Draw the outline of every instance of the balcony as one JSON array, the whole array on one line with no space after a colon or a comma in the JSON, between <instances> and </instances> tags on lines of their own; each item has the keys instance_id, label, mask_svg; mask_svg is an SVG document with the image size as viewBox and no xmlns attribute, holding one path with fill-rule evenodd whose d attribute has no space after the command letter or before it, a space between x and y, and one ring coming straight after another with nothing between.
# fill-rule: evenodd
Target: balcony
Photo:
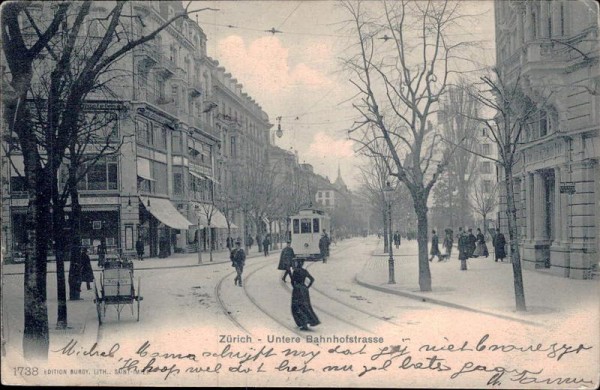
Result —
<instances>
[{"instance_id":1,"label":"balcony","mask_svg":"<svg viewBox=\"0 0 600 390\"><path fill-rule=\"evenodd\" d=\"M159 71L163 77L168 78L172 77L176 75L177 69L177 67L174 61L161 54L159 63L156 66Z\"/></svg>"},{"instance_id":2,"label":"balcony","mask_svg":"<svg viewBox=\"0 0 600 390\"><path fill-rule=\"evenodd\" d=\"M195 79L194 79L190 81L188 88L189 91L191 96L194 97L201 95L202 91L202 85L199 80Z\"/></svg>"},{"instance_id":3,"label":"balcony","mask_svg":"<svg viewBox=\"0 0 600 390\"><path fill-rule=\"evenodd\" d=\"M157 46L153 44L149 43L145 43L137 47L135 51L135 55L142 66L146 68L152 67L161 61L161 55L159 50Z\"/></svg>"},{"instance_id":4,"label":"balcony","mask_svg":"<svg viewBox=\"0 0 600 390\"><path fill-rule=\"evenodd\" d=\"M148 91L146 95L148 102L157 106L161 109L165 111L174 116L178 116L178 111L176 103L172 97L167 97L154 94Z\"/></svg>"}]
</instances>

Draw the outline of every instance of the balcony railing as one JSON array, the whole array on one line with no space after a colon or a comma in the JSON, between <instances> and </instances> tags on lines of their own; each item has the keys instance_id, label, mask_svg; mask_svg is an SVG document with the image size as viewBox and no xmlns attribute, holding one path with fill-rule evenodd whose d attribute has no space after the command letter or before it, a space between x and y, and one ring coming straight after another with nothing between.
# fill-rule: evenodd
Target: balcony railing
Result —
<instances>
[{"instance_id":1,"label":"balcony railing","mask_svg":"<svg viewBox=\"0 0 600 390\"><path fill-rule=\"evenodd\" d=\"M161 54L160 58L161 58L159 63L157 64L157 68L160 70L164 77L171 77L175 75L176 73L177 67L174 61L164 55Z\"/></svg>"},{"instance_id":2,"label":"balcony railing","mask_svg":"<svg viewBox=\"0 0 600 390\"><path fill-rule=\"evenodd\" d=\"M147 67L153 66L161 61L161 55L159 49L154 44L148 43L144 43L138 47L135 51L136 55L144 66Z\"/></svg>"}]
</instances>

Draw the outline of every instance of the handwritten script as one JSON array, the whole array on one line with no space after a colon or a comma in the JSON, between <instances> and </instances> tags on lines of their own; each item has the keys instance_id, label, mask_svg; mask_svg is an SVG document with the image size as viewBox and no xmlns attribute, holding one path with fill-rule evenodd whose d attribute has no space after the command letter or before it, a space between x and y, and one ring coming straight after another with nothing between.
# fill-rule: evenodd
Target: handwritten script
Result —
<instances>
[{"instance_id":1,"label":"handwritten script","mask_svg":"<svg viewBox=\"0 0 600 390\"><path fill-rule=\"evenodd\" d=\"M85 346L72 339L61 348L53 350L52 354L64 357L94 359L109 362L110 370L101 372L108 375L154 375L160 381L176 381L178 377L185 376L256 374L279 374L304 376L343 375L359 380L385 375L396 375L401 372L408 373L414 377L420 375L438 376L450 383L468 383L491 387L500 386L525 387L535 385L556 387L591 386L596 378L583 376L580 372L568 373L569 367L579 367L596 352L591 345L558 342L521 345L497 342L488 333L472 339L451 341L445 338L429 343L418 343L402 337L401 342L388 345L363 343L327 344L295 343L290 344L232 343L212 344L212 349L206 349L199 345L188 351L171 351L161 350L148 340L141 341L138 347L126 353L119 343Z\"/></svg>"}]
</instances>

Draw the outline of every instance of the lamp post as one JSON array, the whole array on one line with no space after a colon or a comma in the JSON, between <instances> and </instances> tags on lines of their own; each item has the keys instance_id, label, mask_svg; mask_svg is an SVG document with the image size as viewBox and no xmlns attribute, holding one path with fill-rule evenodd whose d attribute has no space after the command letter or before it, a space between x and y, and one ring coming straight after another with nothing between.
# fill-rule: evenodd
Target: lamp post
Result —
<instances>
[{"instance_id":1,"label":"lamp post","mask_svg":"<svg viewBox=\"0 0 600 390\"><path fill-rule=\"evenodd\" d=\"M200 231L201 221L200 212L200 208L196 203L195 208L197 216L197 232L196 230L197 242L198 261L198 265L202 263L201 247L200 242L201 237L200 236Z\"/></svg>"},{"instance_id":2,"label":"lamp post","mask_svg":"<svg viewBox=\"0 0 600 390\"><path fill-rule=\"evenodd\" d=\"M394 266L393 249L392 240L393 236L392 229L392 220L391 213L392 199L394 190L388 181L384 190L384 197L388 207L388 217L389 225L388 223L389 236L388 240L389 258L388 262L389 274L389 284L395 284L395 275Z\"/></svg>"}]
</instances>

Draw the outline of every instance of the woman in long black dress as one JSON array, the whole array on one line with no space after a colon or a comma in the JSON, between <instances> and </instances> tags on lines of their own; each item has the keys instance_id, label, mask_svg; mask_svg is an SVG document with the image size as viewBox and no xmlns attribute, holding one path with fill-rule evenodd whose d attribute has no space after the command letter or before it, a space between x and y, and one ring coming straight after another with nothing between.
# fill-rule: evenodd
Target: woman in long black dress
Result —
<instances>
[{"instance_id":1,"label":"woman in long black dress","mask_svg":"<svg viewBox=\"0 0 600 390\"><path fill-rule=\"evenodd\" d=\"M310 302L309 289L313 283L314 279L307 270L302 268L303 262L302 260L295 261L293 273L291 278L293 287L292 296L291 308L295 323L302 330L308 330L307 325L315 326L321 323L313 310ZM309 279L309 285L305 284L306 279Z\"/></svg>"}]
</instances>

